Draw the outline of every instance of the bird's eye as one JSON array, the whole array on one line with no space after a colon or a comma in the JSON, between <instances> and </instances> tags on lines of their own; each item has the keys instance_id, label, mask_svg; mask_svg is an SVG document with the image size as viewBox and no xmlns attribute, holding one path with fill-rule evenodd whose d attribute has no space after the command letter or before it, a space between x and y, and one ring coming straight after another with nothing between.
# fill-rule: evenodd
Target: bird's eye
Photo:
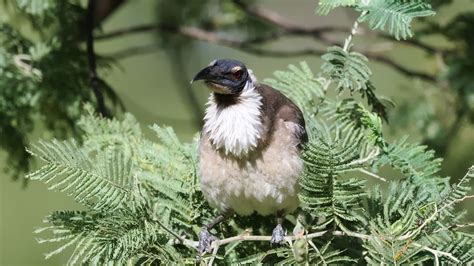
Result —
<instances>
[{"instance_id":1,"label":"bird's eye","mask_svg":"<svg viewBox=\"0 0 474 266\"><path fill-rule=\"evenodd\" d=\"M243 72L242 70L237 70L239 71L232 72L231 75L234 80L240 80L241 76L242 78Z\"/></svg>"}]
</instances>

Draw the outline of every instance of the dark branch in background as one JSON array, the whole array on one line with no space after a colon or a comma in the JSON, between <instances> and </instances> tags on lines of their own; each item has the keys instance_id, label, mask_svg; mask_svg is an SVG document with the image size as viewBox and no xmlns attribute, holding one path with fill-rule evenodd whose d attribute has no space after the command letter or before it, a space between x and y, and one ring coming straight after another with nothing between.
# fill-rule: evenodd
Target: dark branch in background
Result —
<instances>
[{"instance_id":1,"label":"dark branch in background","mask_svg":"<svg viewBox=\"0 0 474 266\"><path fill-rule=\"evenodd\" d=\"M127 34L154 31L162 31L181 35L192 39L219 45L228 47L259 56L276 57L313 56L319 56L324 54L325 50L317 49L285 50L274 50L257 47L255 45L277 40L285 36L301 36L310 37L326 45L341 45L329 39L325 34L339 32L347 32L349 29L345 27L336 27L332 26L311 28L300 26L285 18L276 12L259 7L248 5L241 0L233 0L234 4L250 16L254 17L277 28L279 32L255 38L241 39L240 40L224 37L216 32L212 32L194 27L177 27L173 28L160 25L153 25L149 24L136 26L118 30L96 37L100 40L122 36ZM414 70L409 69L386 56L370 51L361 51L370 59L385 64L406 76L418 78L430 82L436 82L434 75ZM115 54L121 58L125 57L154 51L159 46L147 45L148 46L133 47ZM417 40L406 40L401 42L403 43L424 50L429 53L439 53L444 51L441 49L427 45ZM392 41L396 40L391 36L382 33L374 36Z\"/></svg>"},{"instance_id":2,"label":"dark branch in background","mask_svg":"<svg viewBox=\"0 0 474 266\"><path fill-rule=\"evenodd\" d=\"M105 105L104 97L99 87L100 80L97 74L96 65L96 58L94 48L94 38L93 33L95 26L94 22L95 6L95 0L88 0L86 19L87 37L86 41L88 61L89 65L89 71L90 85L93 92L95 96L97 104L97 111L104 117L111 117Z\"/></svg>"},{"instance_id":3,"label":"dark branch in background","mask_svg":"<svg viewBox=\"0 0 474 266\"><path fill-rule=\"evenodd\" d=\"M132 33L146 32L151 30L177 34L192 39L236 49L254 55L269 57L284 57L307 56L321 56L327 50L311 48L298 50L273 50L257 47L255 45L278 39L283 34L274 34L251 39L244 39L238 40L222 36L215 32L208 31L194 27L177 27L177 28L155 25L143 25L132 27L111 32L97 37L98 41L110 38L117 37ZM361 51L370 59L378 62L383 63L405 75L421 79L430 82L436 82L436 78L432 75L425 73L409 69L387 57L370 51ZM160 48L158 45L147 45L130 48L110 55L115 58L124 58L130 56L148 53ZM329 28L316 28L311 30L307 29L308 32L326 32ZM326 39L318 39L324 43L334 45L334 43ZM286 34L291 35L291 33Z\"/></svg>"},{"instance_id":4,"label":"dark branch in background","mask_svg":"<svg viewBox=\"0 0 474 266\"><path fill-rule=\"evenodd\" d=\"M245 1L233 0L233 3L244 11L245 13L273 26L283 31L288 34L295 35L299 35L306 36L311 35L316 38L323 38L322 35L323 33L332 32L346 32L351 29L347 27L340 27L330 26L314 28L309 28L298 25L289 20L277 13L273 11L265 9L255 6L250 6L243 2Z\"/></svg>"},{"instance_id":5,"label":"dark branch in background","mask_svg":"<svg viewBox=\"0 0 474 266\"><path fill-rule=\"evenodd\" d=\"M151 31L158 31L159 27L157 25L153 24L145 24L143 25L133 26L126 28L124 28L100 35L95 37L96 40L103 40L122 36L135 33L145 33Z\"/></svg>"},{"instance_id":6,"label":"dark branch in background","mask_svg":"<svg viewBox=\"0 0 474 266\"><path fill-rule=\"evenodd\" d=\"M233 2L245 12L250 15L286 32L286 34L307 36L311 35L315 38L330 44L323 34L336 32L345 33L350 30L348 27L339 27L331 26L315 28L306 28L293 23L277 13L260 7L247 5L243 0L233 0ZM435 53L443 50L429 45L415 39L397 40L392 36L384 33L379 33L377 34L370 34L372 35L392 41L400 42L409 45L419 48L431 53ZM337 45L337 43L332 43L333 45Z\"/></svg>"},{"instance_id":7,"label":"dark branch in background","mask_svg":"<svg viewBox=\"0 0 474 266\"><path fill-rule=\"evenodd\" d=\"M339 45L336 43L332 42L323 35L323 33L332 32L347 32L348 29L341 27L329 27L317 29L306 28L296 25L290 21L287 20L276 12L258 7L247 5L243 0L233 0L234 4L240 7L246 13L285 31L289 34L298 35L312 35L313 38L318 39L324 43L330 45ZM408 69L389 58L369 51L362 51L366 56L371 59L379 62L384 63L405 75L422 79L431 82L435 82L436 80L434 76L424 73ZM404 43L423 49L430 53L437 53L437 48L432 47L417 40L405 40ZM392 36L384 34L378 34L375 36L384 38L392 41L396 41Z\"/></svg>"},{"instance_id":8,"label":"dark branch in background","mask_svg":"<svg viewBox=\"0 0 474 266\"><path fill-rule=\"evenodd\" d=\"M437 80L434 75L432 75L422 72L414 70L411 70L407 68L402 65L397 63L393 60L389 58L379 54L369 52L365 52L364 56L366 56L370 59L377 61L391 67L401 73L407 76L414 77L430 82L436 82Z\"/></svg>"}]
</instances>

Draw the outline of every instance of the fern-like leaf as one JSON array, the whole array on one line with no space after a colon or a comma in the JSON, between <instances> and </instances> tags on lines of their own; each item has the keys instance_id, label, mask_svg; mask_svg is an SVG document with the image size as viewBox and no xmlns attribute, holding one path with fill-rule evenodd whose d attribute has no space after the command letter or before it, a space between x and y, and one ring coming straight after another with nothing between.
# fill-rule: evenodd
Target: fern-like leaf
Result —
<instances>
[{"instance_id":1,"label":"fern-like leaf","mask_svg":"<svg viewBox=\"0 0 474 266\"><path fill-rule=\"evenodd\" d=\"M355 179L343 180L339 175L342 173L352 171L361 167L361 163L359 163L360 153L359 147L363 140L363 137L360 130L351 131L344 134L337 130L330 132L327 128L316 135L321 136L311 141L303 155L303 158L306 164L305 168L305 172L300 179L301 191L299 196L305 210L309 212L316 211L320 215L325 217L325 221L323 225L335 222L343 231L348 229L342 224L349 221L352 222L362 219L357 213L360 208L360 201L364 194L362 191L364 181Z\"/></svg>"},{"instance_id":2,"label":"fern-like leaf","mask_svg":"<svg viewBox=\"0 0 474 266\"><path fill-rule=\"evenodd\" d=\"M389 143L385 150L385 154L374 164L375 169L384 165L390 165L401 172L408 177L414 180L422 180L426 181L426 178L432 177L440 171L442 159L436 158L435 157L434 151L427 149L427 146L408 144L406 136L398 141L390 144Z\"/></svg>"},{"instance_id":3,"label":"fern-like leaf","mask_svg":"<svg viewBox=\"0 0 474 266\"><path fill-rule=\"evenodd\" d=\"M54 140L50 142L41 141L36 144L32 145L32 150L28 150L33 156L37 157L46 163L43 167L38 170L27 175L27 178L34 180L40 180L47 184L51 190L52 189L63 191L74 197L77 202L85 204L96 210L111 211L119 207L133 196L133 178L131 174L132 166L131 159L123 154L120 150L114 149L109 149L99 153L94 157L86 153L73 141L61 141Z\"/></svg>"},{"instance_id":4,"label":"fern-like leaf","mask_svg":"<svg viewBox=\"0 0 474 266\"><path fill-rule=\"evenodd\" d=\"M417 17L422 17L431 16L435 14L431 9L430 5L421 0L404 1L398 0L372 0L365 4L361 4L358 6L358 10L362 11L363 15L359 19L359 21L363 22L367 21L372 29L377 29L384 30L387 28L388 32L397 39L405 39L412 37L411 24L412 20Z\"/></svg>"},{"instance_id":5,"label":"fern-like leaf","mask_svg":"<svg viewBox=\"0 0 474 266\"><path fill-rule=\"evenodd\" d=\"M49 243L64 242L55 250L45 255L47 259L73 246L75 246L67 265L84 264L105 264L111 262L118 264L125 264L130 261L136 261L143 259L156 262L161 261L178 261L183 259L172 246L166 245L168 238L161 225L147 217L151 210L144 207L140 207L132 209L123 208L113 213L108 214L66 211L55 212L45 218L45 222L52 225L36 230L37 234L48 232L52 233L51 238L39 239L39 243Z\"/></svg>"},{"instance_id":6,"label":"fern-like leaf","mask_svg":"<svg viewBox=\"0 0 474 266\"><path fill-rule=\"evenodd\" d=\"M347 89L352 92L356 91L367 90L367 82L368 82L372 73L367 65L368 59L362 54L355 52L348 52L337 46L328 47L327 53L321 57L325 61L321 68L324 73L337 82L337 88L341 89Z\"/></svg>"},{"instance_id":7,"label":"fern-like leaf","mask_svg":"<svg viewBox=\"0 0 474 266\"><path fill-rule=\"evenodd\" d=\"M264 82L270 85L274 88L280 91L295 102L295 104L308 114L316 113L317 104L325 97L325 91L322 85L324 80L320 78L316 78L306 62L302 61L299 68L293 65L288 66L289 71L276 71L274 75L276 79L265 79Z\"/></svg>"}]
</instances>

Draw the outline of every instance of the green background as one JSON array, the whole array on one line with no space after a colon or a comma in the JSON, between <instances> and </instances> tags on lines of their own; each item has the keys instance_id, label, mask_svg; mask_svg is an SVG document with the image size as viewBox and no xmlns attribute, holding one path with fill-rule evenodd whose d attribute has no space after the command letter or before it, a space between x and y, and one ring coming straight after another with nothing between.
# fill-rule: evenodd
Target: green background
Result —
<instances>
[{"instance_id":1,"label":"green background","mask_svg":"<svg viewBox=\"0 0 474 266\"><path fill-rule=\"evenodd\" d=\"M102 73L123 100L128 111L137 117L145 131L149 132L147 126L155 123L173 126L182 140L189 141L197 131L190 119L192 109L186 106L177 89L182 83L176 81L171 70L170 58L165 50L156 49L154 53L126 58L119 61L119 65L106 73ZM47 191L45 184L31 181L25 189L20 182L12 182L9 176L0 173L0 265L57 265L66 263L68 252L55 256L46 262L42 254L52 250L55 245L37 244L33 233L34 229L41 225L42 218L52 211L64 209L78 209L82 208L62 193ZM296 64L302 60L306 60L316 73L322 61L315 57L304 58L300 57L279 59L271 58L259 58L230 49L195 41L194 49L186 54L189 63L186 67L186 73L182 73L183 80L190 80L195 72L215 58L236 58L246 63L254 72L260 80L271 76L273 71L286 68L287 64ZM310 0L282 0L274 1L266 0L259 3L278 12L298 23L309 27L320 25L340 25L350 27L355 18L353 14L345 10L338 10L327 17L314 16L316 1ZM387 96L397 103L416 100L414 87L421 86L418 82L406 78L384 65L372 64L373 70L373 79L379 94ZM474 161L474 130L472 126L465 125L454 142L443 165L443 175L461 176ZM129 26L155 22L155 3L151 0L134 0L127 3L108 20L103 27L105 32ZM103 54L112 54L130 46L145 45L156 42L155 33L131 35L97 43L97 52ZM424 60L424 55L402 45L397 45L389 55L414 69L429 71L434 67ZM437 16L443 21L461 10L474 10L474 4L469 0L458 0L455 6L444 10ZM296 38L292 38L277 42L274 46L283 49L289 46L308 47L316 43ZM201 85L192 85L203 106L209 92ZM414 125L400 131L410 135L410 141L419 140ZM41 137L49 138L39 124L32 142ZM421 93L438 93L436 88L426 86ZM5 154L0 153L0 168L4 168ZM367 45L360 37L356 37L355 43ZM390 125L386 126L387 134L391 134ZM467 203L462 207L469 207ZM470 214L471 221L474 216Z\"/></svg>"}]
</instances>

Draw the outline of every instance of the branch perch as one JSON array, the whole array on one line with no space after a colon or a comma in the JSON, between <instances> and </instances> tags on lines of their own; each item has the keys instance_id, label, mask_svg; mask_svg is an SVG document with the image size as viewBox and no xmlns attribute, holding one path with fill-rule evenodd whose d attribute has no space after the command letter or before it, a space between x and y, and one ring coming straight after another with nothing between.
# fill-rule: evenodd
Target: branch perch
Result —
<instances>
[{"instance_id":1,"label":"branch perch","mask_svg":"<svg viewBox=\"0 0 474 266\"><path fill-rule=\"evenodd\" d=\"M412 243L413 246L422 248L422 249L427 251L433 254L435 258L435 265L439 265L439 261L438 257L440 256L444 256L448 257L452 260L457 263L460 263L460 260L453 256L451 253L445 252L427 247L428 246L423 246L417 243Z\"/></svg>"}]
</instances>

